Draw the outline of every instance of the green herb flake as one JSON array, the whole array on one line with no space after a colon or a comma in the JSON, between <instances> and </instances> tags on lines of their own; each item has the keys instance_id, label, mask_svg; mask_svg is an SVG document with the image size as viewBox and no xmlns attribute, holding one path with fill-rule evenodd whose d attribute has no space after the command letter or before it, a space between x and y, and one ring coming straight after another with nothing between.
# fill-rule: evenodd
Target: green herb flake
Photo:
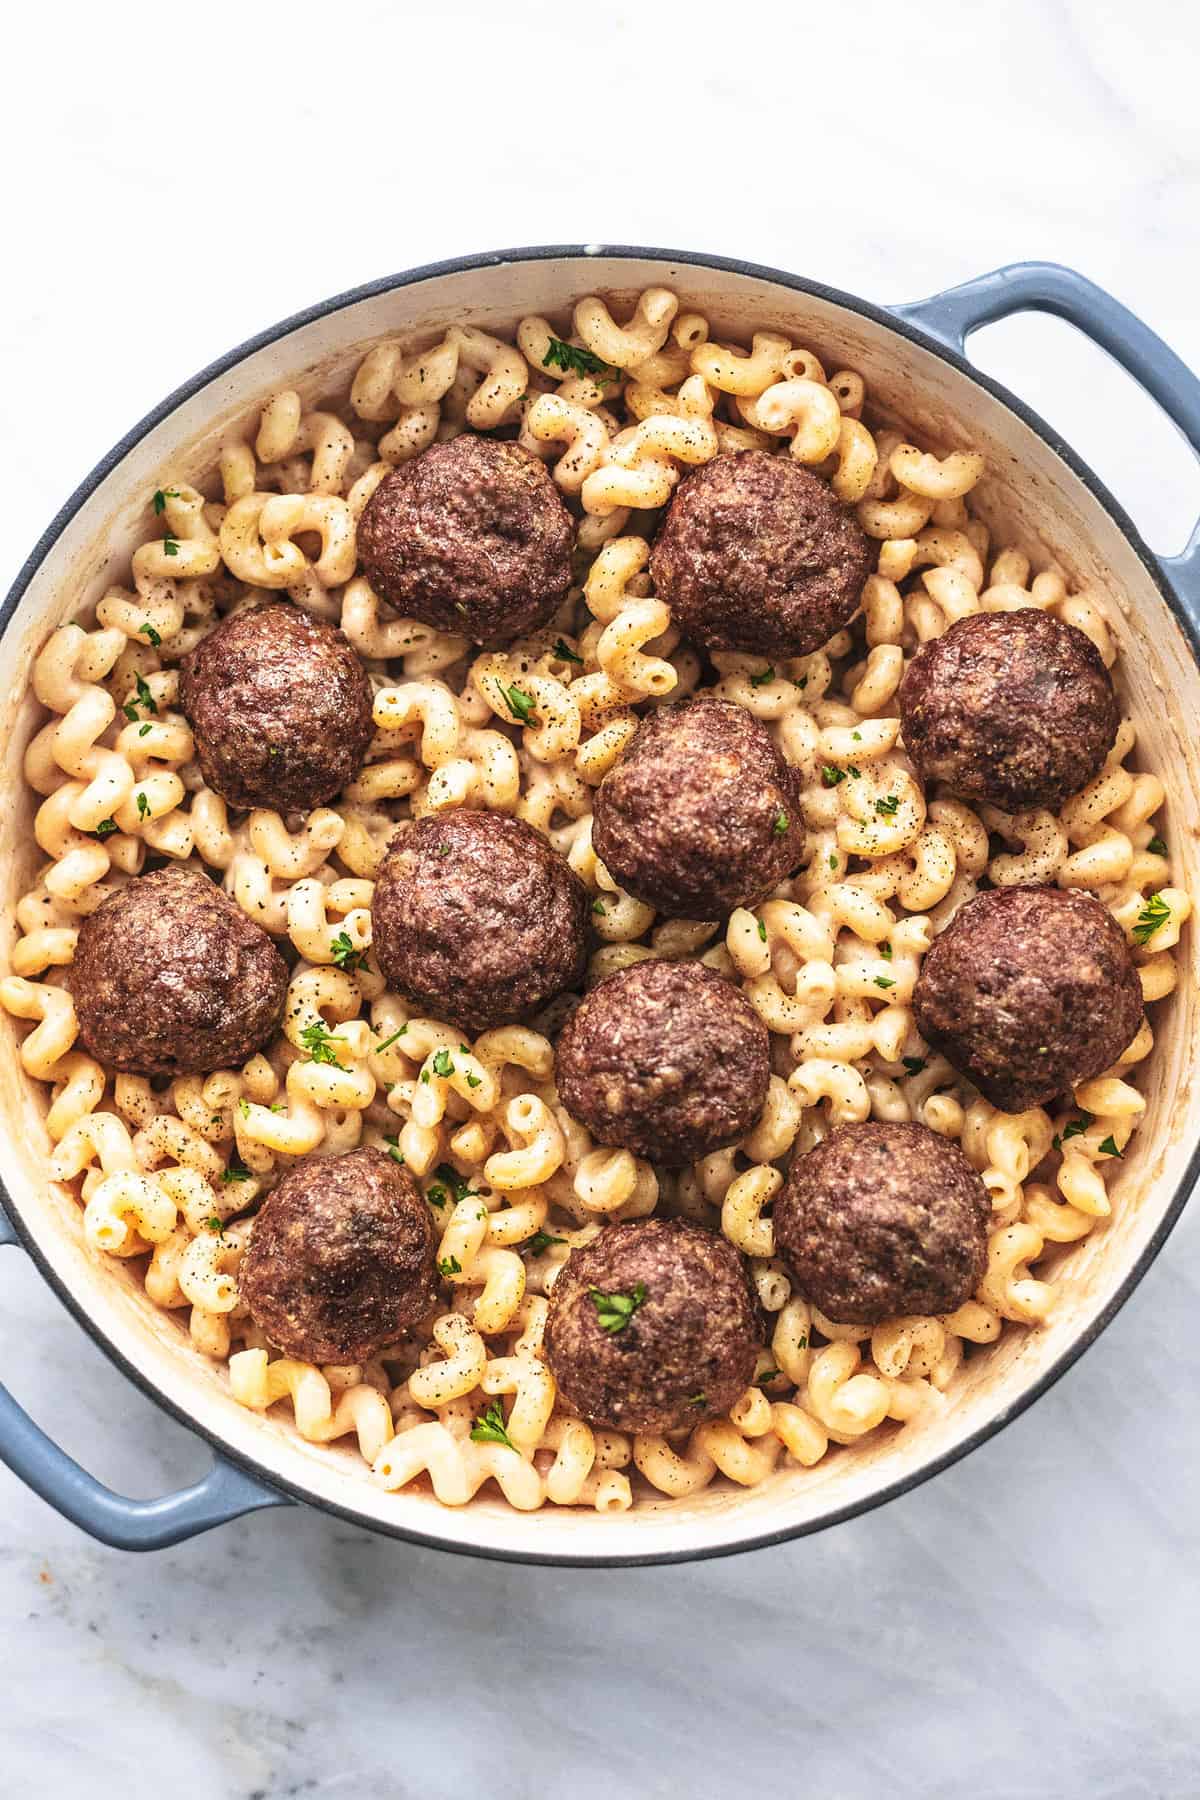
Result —
<instances>
[{"instance_id":1,"label":"green herb flake","mask_svg":"<svg viewBox=\"0 0 1200 1800\"><path fill-rule=\"evenodd\" d=\"M888 796L875 801L875 811L879 816L892 817L897 813L899 802L898 796Z\"/></svg>"},{"instance_id":2,"label":"green herb flake","mask_svg":"<svg viewBox=\"0 0 1200 1800\"><path fill-rule=\"evenodd\" d=\"M155 490L153 497L153 509L156 516L161 516L165 510L165 506L166 502L163 490Z\"/></svg>"},{"instance_id":3,"label":"green herb flake","mask_svg":"<svg viewBox=\"0 0 1200 1800\"><path fill-rule=\"evenodd\" d=\"M761 918L757 922L757 929L760 940L765 944L768 940L768 935L765 923Z\"/></svg>"},{"instance_id":4,"label":"green herb flake","mask_svg":"<svg viewBox=\"0 0 1200 1800\"><path fill-rule=\"evenodd\" d=\"M161 634L148 621L144 621L138 629L140 635L144 635L155 648L159 647L162 642Z\"/></svg>"},{"instance_id":5,"label":"green herb flake","mask_svg":"<svg viewBox=\"0 0 1200 1800\"><path fill-rule=\"evenodd\" d=\"M877 975L874 979L874 983L878 988L886 990L892 988L896 985L896 981L892 978Z\"/></svg>"},{"instance_id":6,"label":"green herb flake","mask_svg":"<svg viewBox=\"0 0 1200 1800\"><path fill-rule=\"evenodd\" d=\"M786 834L789 828L790 820L787 812L779 811L773 820L772 829L773 835L782 836Z\"/></svg>"},{"instance_id":7,"label":"green herb flake","mask_svg":"<svg viewBox=\"0 0 1200 1800\"><path fill-rule=\"evenodd\" d=\"M148 722L140 725L138 735L140 738L144 738L152 729L152 725Z\"/></svg>"},{"instance_id":8,"label":"green herb flake","mask_svg":"<svg viewBox=\"0 0 1200 1800\"><path fill-rule=\"evenodd\" d=\"M179 549L179 542L173 537L167 534L162 541L164 553L169 557L177 557Z\"/></svg>"},{"instance_id":9,"label":"green herb flake","mask_svg":"<svg viewBox=\"0 0 1200 1800\"><path fill-rule=\"evenodd\" d=\"M584 659L567 645L561 636L556 640L552 654L558 659L584 667Z\"/></svg>"},{"instance_id":10,"label":"green herb flake","mask_svg":"<svg viewBox=\"0 0 1200 1800\"><path fill-rule=\"evenodd\" d=\"M524 1247L533 1255L538 1255L554 1244L563 1244L567 1242L565 1238L549 1233L544 1230L540 1230L531 1236Z\"/></svg>"},{"instance_id":11,"label":"green herb flake","mask_svg":"<svg viewBox=\"0 0 1200 1800\"><path fill-rule=\"evenodd\" d=\"M437 1165L434 1171L434 1175L437 1181L444 1184L450 1190L456 1203L469 1196L473 1191L470 1185L470 1180L459 1175L452 1165L444 1162Z\"/></svg>"},{"instance_id":12,"label":"green herb flake","mask_svg":"<svg viewBox=\"0 0 1200 1800\"><path fill-rule=\"evenodd\" d=\"M838 858L836 853L830 853L828 860L828 864L831 871L836 872L838 868Z\"/></svg>"},{"instance_id":13,"label":"green herb flake","mask_svg":"<svg viewBox=\"0 0 1200 1800\"><path fill-rule=\"evenodd\" d=\"M407 1031L407 1024L405 1024L380 1043L371 1047L371 1054L381 1054L395 1043Z\"/></svg>"},{"instance_id":14,"label":"green herb flake","mask_svg":"<svg viewBox=\"0 0 1200 1800\"><path fill-rule=\"evenodd\" d=\"M388 1146L388 1155L400 1165L405 1165L405 1155L400 1151L398 1136L389 1135L384 1137L382 1141Z\"/></svg>"},{"instance_id":15,"label":"green herb flake","mask_svg":"<svg viewBox=\"0 0 1200 1800\"><path fill-rule=\"evenodd\" d=\"M500 684L500 691L514 719L523 725L538 723L535 702L532 696L519 687Z\"/></svg>"},{"instance_id":16,"label":"green herb flake","mask_svg":"<svg viewBox=\"0 0 1200 1800\"><path fill-rule=\"evenodd\" d=\"M846 779L846 771L834 765L823 765L821 773L823 785L827 788L833 788Z\"/></svg>"},{"instance_id":17,"label":"green herb flake","mask_svg":"<svg viewBox=\"0 0 1200 1800\"><path fill-rule=\"evenodd\" d=\"M806 675L794 680L792 684L802 691L808 686L808 676Z\"/></svg>"},{"instance_id":18,"label":"green herb flake","mask_svg":"<svg viewBox=\"0 0 1200 1800\"><path fill-rule=\"evenodd\" d=\"M357 948L347 933L343 928L332 941L331 948L332 957L335 964L348 973L352 973L360 968L365 960L365 952Z\"/></svg>"},{"instance_id":19,"label":"green herb flake","mask_svg":"<svg viewBox=\"0 0 1200 1800\"><path fill-rule=\"evenodd\" d=\"M862 742L862 734L857 730L852 731L852 740L856 742Z\"/></svg>"},{"instance_id":20,"label":"green herb flake","mask_svg":"<svg viewBox=\"0 0 1200 1800\"><path fill-rule=\"evenodd\" d=\"M848 763L846 772L850 776L855 779L861 778L861 769L856 765Z\"/></svg>"},{"instance_id":21,"label":"green herb flake","mask_svg":"<svg viewBox=\"0 0 1200 1800\"><path fill-rule=\"evenodd\" d=\"M890 942L884 941L879 946L879 952L882 958L889 961L893 959L893 948Z\"/></svg>"},{"instance_id":22,"label":"green herb flake","mask_svg":"<svg viewBox=\"0 0 1200 1800\"><path fill-rule=\"evenodd\" d=\"M447 1202L447 1196L445 1188L435 1183L426 1190L426 1199L434 1208L440 1211L444 1210Z\"/></svg>"},{"instance_id":23,"label":"green herb flake","mask_svg":"<svg viewBox=\"0 0 1200 1800\"><path fill-rule=\"evenodd\" d=\"M1113 1157L1122 1158L1124 1153L1116 1146L1114 1136L1110 1135L1101 1142L1098 1148L1100 1154Z\"/></svg>"},{"instance_id":24,"label":"green herb flake","mask_svg":"<svg viewBox=\"0 0 1200 1800\"><path fill-rule=\"evenodd\" d=\"M1132 933L1134 941L1141 946L1146 946L1151 938L1171 917L1171 908L1162 898L1161 894L1157 893L1149 898L1139 914Z\"/></svg>"},{"instance_id":25,"label":"green herb flake","mask_svg":"<svg viewBox=\"0 0 1200 1800\"><path fill-rule=\"evenodd\" d=\"M208 1217L204 1222L206 1230L218 1239L223 1246L225 1243L223 1221L219 1216L214 1214Z\"/></svg>"},{"instance_id":26,"label":"green herb flake","mask_svg":"<svg viewBox=\"0 0 1200 1800\"><path fill-rule=\"evenodd\" d=\"M638 1282L630 1294L617 1293L605 1294L593 1285L588 1291L595 1307L600 1327L611 1335L616 1335L627 1327L636 1311L644 1304L646 1297L645 1283Z\"/></svg>"},{"instance_id":27,"label":"green herb flake","mask_svg":"<svg viewBox=\"0 0 1200 1800\"><path fill-rule=\"evenodd\" d=\"M574 346L551 334L542 367L560 369L565 373L593 377L600 383L620 380L620 371L607 364L593 353L585 348Z\"/></svg>"},{"instance_id":28,"label":"green herb flake","mask_svg":"<svg viewBox=\"0 0 1200 1800\"><path fill-rule=\"evenodd\" d=\"M455 1068L453 1060L449 1052L443 1048L435 1053L432 1060L432 1071L440 1077L446 1078L454 1074Z\"/></svg>"},{"instance_id":29,"label":"green herb flake","mask_svg":"<svg viewBox=\"0 0 1200 1800\"><path fill-rule=\"evenodd\" d=\"M118 831L118 827L114 817L110 817L100 821L92 835L100 839L104 839Z\"/></svg>"},{"instance_id":30,"label":"green herb flake","mask_svg":"<svg viewBox=\"0 0 1200 1800\"><path fill-rule=\"evenodd\" d=\"M473 1074L469 1071L466 1071L466 1078L468 1087L473 1090L482 1084L482 1077Z\"/></svg>"},{"instance_id":31,"label":"green herb flake","mask_svg":"<svg viewBox=\"0 0 1200 1800\"><path fill-rule=\"evenodd\" d=\"M146 794L139 790L136 797L139 819L143 821L150 817L150 805Z\"/></svg>"},{"instance_id":32,"label":"green herb flake","mask_svg":"<svg viewBox=\"0 0 1200 1800\"><path fill-rule=\"evenodd\" d=\"M707 1406L707 1398L705 1393L701 1391L688 1398L688 1404L694 1407L703 1408Z\"/></svg>"},{"instance_id":33,"label":"green herb flake","mask_svg":"<svg viewBox=\"0 0 1200 1800\"><path fill-rule=\"evenodd\" d=\"M776 1368L768 1368L755 1377L754 1385L762 1388L776 1381L780 1375L780 1371Z\"/></svg>"},{"instance_id":34,"label":"green herb flake","mask_svg":"<svg viewBox=\"0 0 1200 1800\"><path fill-rule=\"evenodd\" d=\"M222 1183L226 1185L243 1182L253 1178L252 1172L235 1156L223 1171L221 1177Z\"/></svg>"},{"instance_id":35,"label":"green herb flake","mask_svg":"<svg viewBox=\"0 0 1200 1800\"><path fill-rule=\"evenodd\" d=\"M905 1056L901 1060L906 1071L910 1076L914 1076L924 1071L927 1065L926 1059L918 1057Z\"/></svg>"},{"instance_id":36,"label":"green herb flake","mask_svg":"<svg viewBox=\"0 0 1200 1800\"><path fill-rule=\"evenodd\" d=\"M331 1033L322 1018L318 1019L302 1029L300 1034L302 1046L307 1050L309 1058L313 1063L330 1065L344 1070L345 1066L338 1061L337 1048L346 1047L346 1041Z\"/></svg>"},{"instance_id":37,"label":"green herb flake","mask_svg":"<svg viewBox=\"0 0 1200 1800\"><path fill-rule=\"evenodd\" d=\"M602 917L606 916L606 909L604 903L598 898L592 901L591 909L594 914Z\"/></svg>"},{"instance_id":38,"label":"green herb flake","mask_svg":"<svg viewBox=\"0 0 1200 1800\"><path fill-rule=\"evenodd\" d=\"M1156 835L1151 839L1146 847L1149 853L1156 856L1167 857L1169 853L1167 844L1161 837Z\"/></svg>"},{"instance_id":39,"label":"green herb flake","mask_svg":"<svg viewBox=\"0 0 1200 1800\"><path fill-rule=\"evenodd\" d=\"M470 1432L471 1440L477 1442L499 1443L511 1449L516 1449L507 1432L505 1419L500 1401L495 1399L476 1420Z\"/></svg>"},{"instance_id":40,"label":"green herb flake","mask_svg":"<svg viewBox=\"0 0 1200 1800\"><path fill-rule=\"evenodd\" d=\"M439 1274L446 1278L462 1272L462 1267L457 1257L451 1255L437 1260L437 1267Z\"/></svg>"},{"instance_id":41,"label":"green herb flake","mask_svg":"<svg viewBox=\"0 0 1200 1800\"><path fill-rule=\"evenodd\" d=\"M755 688L763 687L775 679L775 668L769 664L760 672L750 677L750 685Z\"/></svg>"}]
</instances>

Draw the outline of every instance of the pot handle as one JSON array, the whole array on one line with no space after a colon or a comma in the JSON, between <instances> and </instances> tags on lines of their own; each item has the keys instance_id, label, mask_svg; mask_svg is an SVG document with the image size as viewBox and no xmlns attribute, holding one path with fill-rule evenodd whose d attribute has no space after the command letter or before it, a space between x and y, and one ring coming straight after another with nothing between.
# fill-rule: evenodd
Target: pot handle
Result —
<instances>
[{"instance_id":1,"label":"pot handle","mask_svg":"<svg viewBox=\"0 0 1200 1800\"><path fill-rule=\"evenodd\" d=\"M0 1385L0 1460L56 1511L94 1538L116 1549L143 1551L166 1548L250 1512L292 1502L217 1455L203 1479L176 1492L148 1500L133 1499L110 1490L76 1463L33 1421L7 1389ZM20 1246L18 1234L0 1205L0 1246Z\"/></svg>"},{"instance_id":2,"label":"pot handle","mask_svg":"<svg viewBox=\"0 0 1200 1800\"><path fill-rule=\"evenodd\" d=\"M1109 353L1154 399L1177 427L1195 454L1200 458L1200 380L1164 341L1116 299L1072 269L1048 262L1028 262L1005 266L928 299L892 307L892 312L962 356L968 335L981 326L1025 310L1045 311L1065 319ZM1155 557L1165 577L1174 586L1194 619L1200 621L1200 523L1196 524L1186 549L1176 557Z\"/></svg>"}]
</instances>

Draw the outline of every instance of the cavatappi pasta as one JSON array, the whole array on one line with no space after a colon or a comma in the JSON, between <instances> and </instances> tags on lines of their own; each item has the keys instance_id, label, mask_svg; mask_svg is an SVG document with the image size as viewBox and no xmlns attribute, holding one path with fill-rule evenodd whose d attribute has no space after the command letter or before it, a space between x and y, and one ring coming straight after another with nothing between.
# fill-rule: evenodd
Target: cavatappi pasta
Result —
<instances>
[{"instance_id":1,"label":"cavatappi pasta","mask_svg":"<svg viewBox=\"0 0 1200 1800\"><path fill-rule=\"evenodd\" d=\"M512 342L464 326L424 349L384 341L362 359L347 399L312 412L284 388L225 447L203 491L165 474L126 585L53 634L35 659L32 687L47 716L25 756L43 865L16 909L19 936L0 1000L28 1029L20 1060L46 1091L51 1177L75 1189L95 1254L136 1260L151 1300L172 1311L247 1408L287 1407L306 1440L350 1439L385 1489L427 1478L439 1501L459 1506L491 1480L511 1505L628 1509L642 1495L688 1496L719 1477L746 1486L948 1404L963 1356L1047 1317L1057 1296L1044 1259L1105 1225L1108 1169L1125 1152L1145 1106L1137 1078L1154 1042L1148 1021L1113 1069L1079 1087L1064 1113L1000 1114L917 1037L910 1000L924 951L980 884L1053 883L1092 890L1124 929L1150 1006L1176 985L1174 949L1192 902L1172 881L1159 779L1136 765L1136 724L1125 719L1103 771L1061 811L1010 815L922 791L901 746L896 695L908 653L969 613L1039 607L1081 628L1111 666L1118 649L1101 599L991 539L969 501L984 461L964 449L941 456L871 424L863 380L774 331L756 332L749 349L709 338L708 322L656 287L619 323L601 298L582 298L570 323L523 318ZM737 981L772 1035L773 1074L763 1115L743 1142L676 1173L596 1145L556 1100L552 1036L562 1011L473 1040L388 993L370 952L372 883L396 821L454 807L508 811L542 831L593 893L593 980L645 957L697 958ZM716 1225L747 1258L769 1329L754 1383L727 1416L664 1439L593 1429L563 1409L540 1351L550 1289L568 1254L617 1222L660 1211ZM591 847L591 795L634 735L640 710L704 684L761 719L804 781L805 860L800 874L724 927L663 918L619 887ZM81 920L152 857L200 864L295 957L281 1034L243 1066L162 1083L108 1072L76 1046L75 1008L63 981ZM814 654L779 662L718 652L708 679L646 573L656 515L684 473L724 450L754 447L793 456L826 478L878 548L858 621ZM988 1267L977 1295L951 1315L848 1327L809 1307L776 1257L770 1209L788 1161L839 1122L916 1120L959 1143L993 1198ZM388 469L465 430L506 430L546 463L578 517L579 583L547 629L493 652L391 613L357 569L355 523ZM368 1364L318 1367L276 1354L239 1301L237 1276L257 1201L295 1160L365 1145L387 1149L417 1176L436 1215L442 1299L418 1333ZM300 818L262 809L235 816L203 782L178 699L178 661L221 617L278 591L345 630L374 686L374 739L366 766L336 803Z\"/></svg>"}]
</instances>

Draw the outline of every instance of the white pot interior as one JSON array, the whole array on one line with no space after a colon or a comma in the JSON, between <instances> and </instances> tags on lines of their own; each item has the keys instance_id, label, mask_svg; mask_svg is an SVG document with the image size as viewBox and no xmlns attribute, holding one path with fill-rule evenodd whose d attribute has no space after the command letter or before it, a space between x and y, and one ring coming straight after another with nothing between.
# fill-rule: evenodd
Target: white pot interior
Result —
<instances>
[{"instance_id":1,"label":"white pot interior","mask_svg":"<svg viewBox=\"0 0 1200 1800\"><path fill-rule=\"evenodd\" d=\"M1200 770L1190 721L1200 713L1200 678L1184 637L1142 562L1104 508L1053 450L998 399L929 352L855 311L755 275L599 254L551 261L525 261L441 274L354 302L293 329L212 379L136 443L79 508L37 569L0 644L0 676L9 777L0 812L7 932L13 934L12 907L35 865L30 797L19 777L21 753L41 718L24 691L32 658L49 631L93 604L109 581L126 578L131 551L144 534L146 495L166 478L204 474L231 422L251 414L277 385L297 385L308 401L344 393L361 354L383 335L431 341L448 321L469 322L506 333L530 311L565 320L574 297L598 291L619 307L650 283L672 285L725 336L748 340L750 329L778 328L814 348L828 365L861 371L872 397L931 443L984 451L989 471L976 495L990 526L1034 558L1056 558L1073 582L1101 593L1120 641L1122 698L1140 723L1139 761L1167 785L1167 816L1179 885L1200 890ZM944 1410L912 1427L881 1432L808 1470L789 1466L751 1491L718 1483L690 1499L639 1506L627 1514L550 1508L522 1516L485 1491L466 1509L444 1509L425 1491L381 1492L355 1450L301 1441L284 1405L265 1417L241 1409L228 1394L225 1372L192 1351L176 1317L149 1303L137 1275L113 1260L100 1267L83 1242L80 1210L72 1194L47 1182L44 1094L21 1073L13 1021L2 1018L10 1049L0 1066L0 1099L6 1123L3 1178L14 1209L50 1267L108 1343L180 1412L248 1464L362 1521L479 1549L578 1558L693 1554L801 1527L913 1477L1006 1415L1070 1351L1141 1259L1181 1184L1197 1134L1195 950L1185 934L1179 989L1155 1010L1156 1053L1149 1070L1148 1113L1112 1188L1113 1219L1060 1257L1061 1296L1049 1323L1039 1330L1009 1329L998 1345L964 1363Z\"/></svg>"}]
</instances>

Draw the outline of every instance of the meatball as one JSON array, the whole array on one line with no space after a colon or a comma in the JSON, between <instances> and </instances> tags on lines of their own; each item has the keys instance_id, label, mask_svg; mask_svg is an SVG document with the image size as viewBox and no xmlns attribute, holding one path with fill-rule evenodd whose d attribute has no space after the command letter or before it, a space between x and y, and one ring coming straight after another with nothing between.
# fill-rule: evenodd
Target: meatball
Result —
<instances>
[{"instance_id":1,"label":"meatball","mask_svg":"<svg viewBox=\"0 0 1200 1800\"><path fill-rule=\"evenodd\" d=\"M360 1148L339 1156L307 1158L289 1170L259 1210L239 1273L239 1295L271 1342L292 1356L317 1364L361 1362L402 1336L429 1310L436 1297L434 1270L435 1231L430 1208L409 1171L375 1148Z\"/></svg>"},{"instance_id":2,"label":"meatball","mask_svg":"<svg viewBox=\"0 0 1200 1800\"><path fill-rule=\"evenodd\" d=\"M794 1159L786 1182L775 1201L773 1219L777 1252L794 1273L800 1293L834 1322L871 1325L899 1315L936 1315L952 1312L975 1292L985 1272L991 1201L981 1179L957 1145L918 1123L869 1122L838 1127L811 1151Z\"/></svg>"},{"instance_id":3,"label":"meatball","mask_svg":"<svg viewBox=\"0 0 1200 1800\"><path fill-rule=\"evenodd\" d=\"M614 878L633 895L669 915L698 920L723 918L736 907L754 905L772 891L802 861L805 838L797 774L782 757L763 724L742 707L708 696L661 707L643 719L627 751L603 779L594 797L593 846Z\"/></svg>"},{"instance_id":4,"label":"meatball","mask_svg":"<svg viewBox=\"0 0 1200 1800\"><path fill-rule=\"evenodd\" d=\"M201 769L208 786L236 807L268 807L283 811L307 811L328 801L359 773L373 736L372 693L365 669L341 631L290 603L272 601L232 613L185 656L181 665L180 702L193 731Z\"/></svg>"},{"instance_id":5,"label":"meatball","mask_svg":"<svg viewBox=\"0 0 1200 1800\"><path fill-rule=\"evenodd\" d=\"M690 1221L653 1219L609 1226L592 1244L572 1252L553 1286L545 1332L545 1353L561 1394L589 1423L635 1433L665 1433L729 1411L752 1380L761 1338L760 1320L740 1255L724 1238Z\"/></svg>"},{"instance_id":6,"label":"meatball","mask_svg":"<svg viewBox=\"0 0 1200 1800\"><path fill-rule=\"evenodd\" d=\"M568 865L531 826L505 814L457 810L424 819L396 836L379 872L372 901L373 939L379 965L389 986L436 1017L473 1032L525 1018L582 978L587 953L590 901L586 888Z\"/></svg>"},{"instance_id":7,"label":"meatball","mask_svg":"<svg viewBox=\"0 0 1200 1800\"><path fill-rule=\"evenodd\" d=\"M852 618L873 563L871 545L852 515L839 504L826 483L790 456L751 450L720 456L696 470L679 485L652 551L650 568L658 594L670 605L674 621L688 636L708 649L729 649L786 657L815 652Z\"/></svg>"},{"instance_id":8,"label":"meatball","mask_svg":"<svg viewBox=\"0 0 1200 1800\"><path fill-rule=\"evenodd\" d=\"M1137 1034L1144 1013L1141 986L1124 935L1107 910L1088 893L1049 887L1012 887L984 892L964 906L926 954L913 994L918 1030L999 1109L1013 1114L1041 1105L1110 1067Z\"/></svg>"},{"instance_id":9,"label":"meatball","mask_svg":"<svg viewBox=\"0 0 1200 1800\"><path fill-rule=\"evenodd\" d=\"M642 960L605 979L587 996L561 1030L556 1055L557 1084L562 1103L602 1144L621 1147L658 1164L682 1166L739 1140L756 1124L764 1105L770 1078L769 1036L765 1026L737 988L701 963Z\"/></svg>"},{"instance_id":10,"label":"meatball","mask_svg":"<svg viewBox=\"0 0 1200 1800\"><path fill-rule=\"evenodd\" d=\"M967 800L988 802L1008 812L1040 807L1055 810L1099 773L1116 735L1121 715L1112 683L1099 652L1083 632L1048 613L1025 607L1011 613L979 613L957 620L943 635L924 644L913 657L900 688L900 706L905 747L925 782L940 781Z\"/></svg>"},{"instance_id":11,"label":"meatball","mask_svg":"<svg viewBox=\"0 0 1200 1800\"><path fill-rule=\"evenodd\" d=\"M172 865L129 881L81 921L74 959L66 973L84 1046L109 1069L152 1076L204 1073L242 1064L272 1036L282 1016L289 968L263 929L243 913L208 876L195 869Z\"/></svg>"},{"instance_id":12,"label":"meatball","mask_svg":"<svg viewBox=\"0 0 1200 1800\"><path fill-rule=\"evenodd\" d=\"M467 434L436 444L385 476L366 506L356 530L359 555L372 588L403 615L484 644L511 638L545 623L565 598L570 581L573 522L545 466L516 443Z\"/></svg>"}]
</instances>

